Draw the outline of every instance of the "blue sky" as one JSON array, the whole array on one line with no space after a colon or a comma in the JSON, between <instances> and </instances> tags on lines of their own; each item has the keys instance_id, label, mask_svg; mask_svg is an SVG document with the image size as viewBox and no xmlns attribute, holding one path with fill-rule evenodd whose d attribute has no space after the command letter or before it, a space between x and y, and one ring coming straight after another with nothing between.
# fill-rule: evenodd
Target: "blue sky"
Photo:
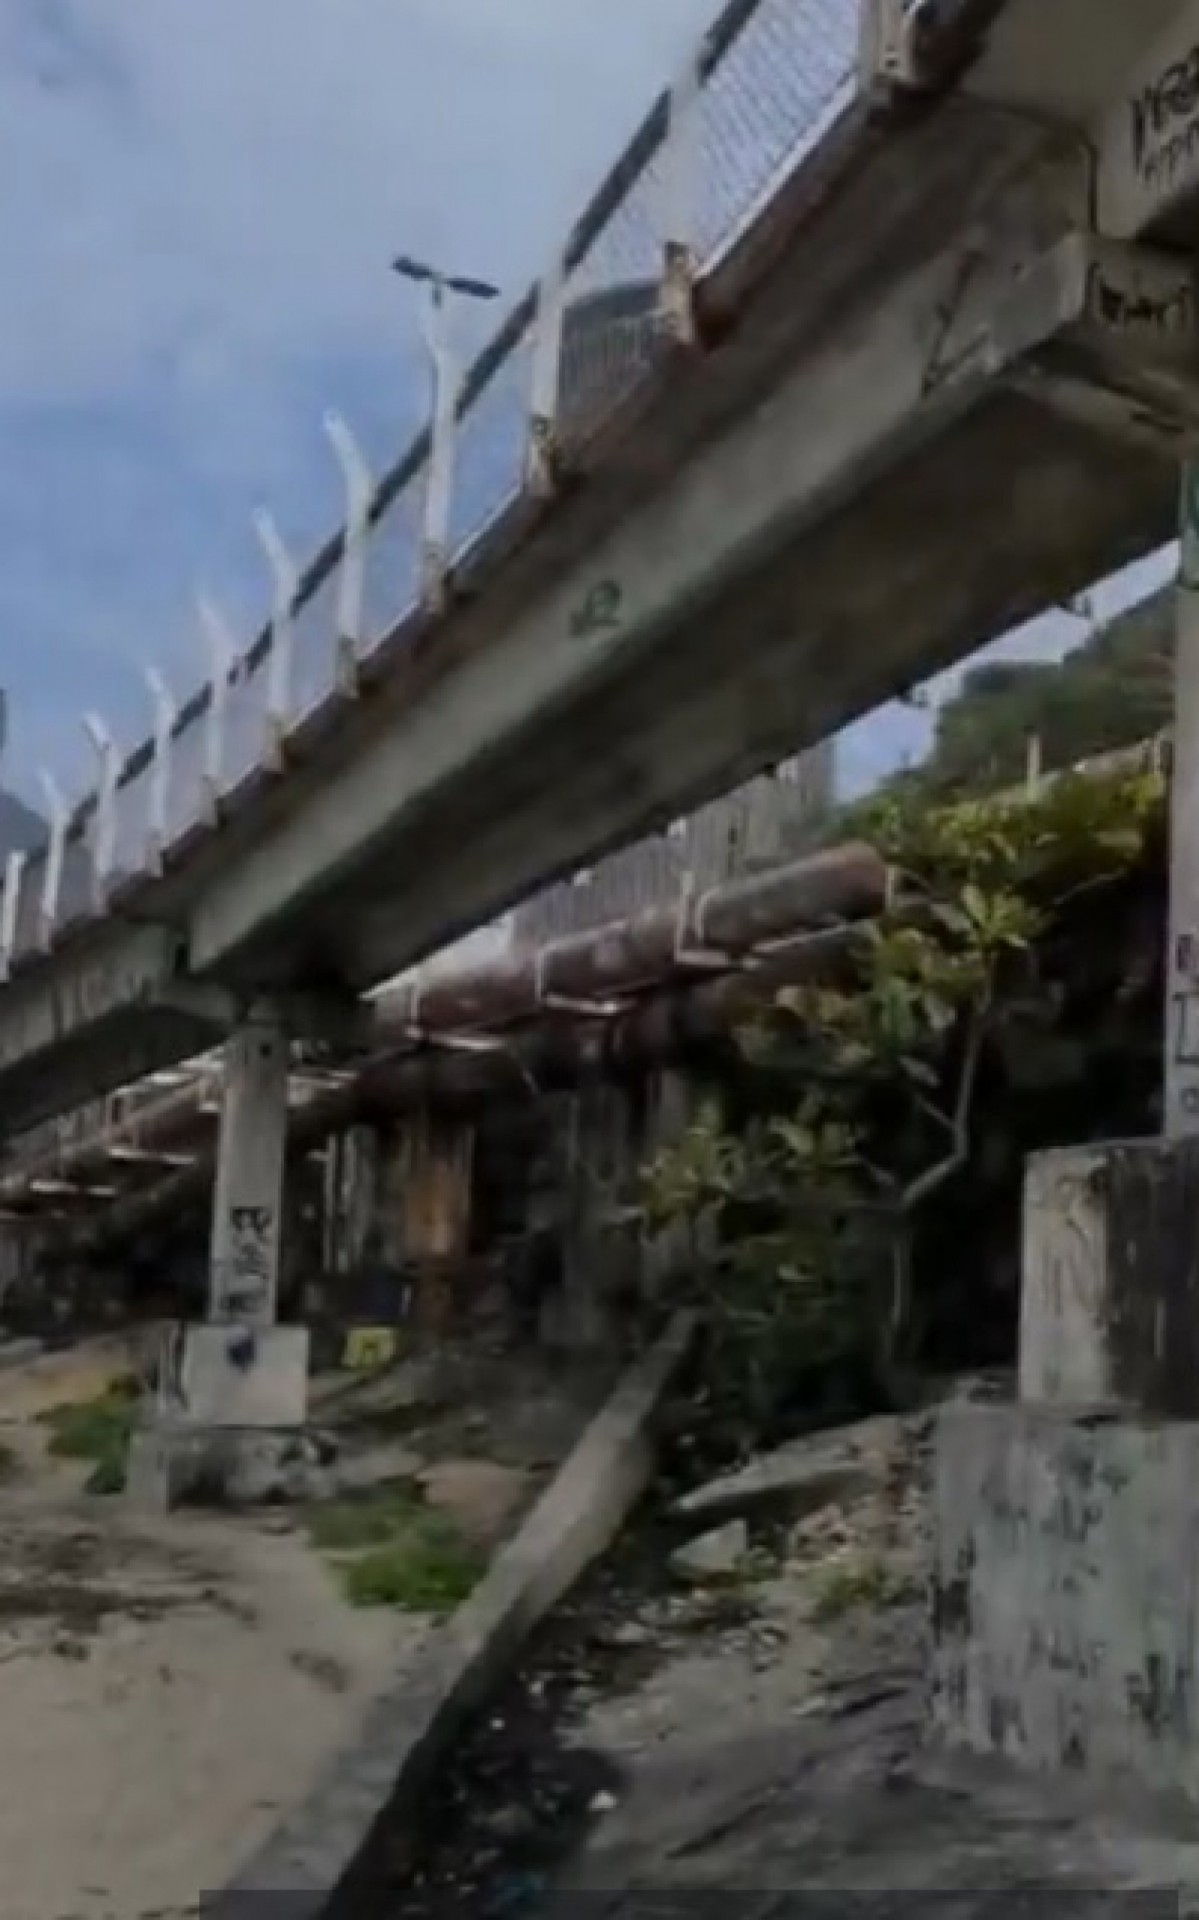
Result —
<instances>
[{"instance_id":1,"label":"blue sky","mask_svg":"<svg viewBox=\"0 0 1199 1920\"><path fill-rule=\"evenodd\" d=\"M44 762L75 792L90 773L78 716L95 706L130 746L149 723L141 668L158 663L181 695L203 675L192 600L201 585L222 601L245 640L263 619L269 594L249 520L267 502L296 552L303 555L336 523L340 493L320 418L330 405L346 414L378 467L390 459L413 427L425 387L412 308L385 264L399 247L487 276L515 296L539 268L655 92L716 9L709 0L430 0L5 0L0 10L0 243L5 291L0 366L0 680L11 696L7 779L27 790ZM901 708L852 730L844 751L848 783L857 786L922 744L928 720ZM1079 631L1059 619L1005 644L1007 652L1059 652Z\"/></svg>"}]
</instances>

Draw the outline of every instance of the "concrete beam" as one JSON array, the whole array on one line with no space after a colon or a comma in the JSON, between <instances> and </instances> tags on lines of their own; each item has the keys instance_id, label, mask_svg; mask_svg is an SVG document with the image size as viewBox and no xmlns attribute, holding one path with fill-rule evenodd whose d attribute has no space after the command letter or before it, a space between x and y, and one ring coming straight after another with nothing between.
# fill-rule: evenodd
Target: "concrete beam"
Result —
<instances>
[{"instance_id":1,"label":"concrete beam","mask_svg":"<svg viewBox=\"0 0 1199 1920\"><path fill-rule=\"evenodd\" d=\"M971 95L1005 105L1089 133L1113 102L1124 97L1129 74L1155 38L1167 31L1180 0L1117 0L1116 5L1094 0L1000 0L988 27L985 46L963 82Z\"/></svg>"},{"instance_id":2,"label":"concrete beam","mask_svg":"<svg viewBox=\"0 0 1199 1920\"><path fill-rule=\"evenodd\" d=\"M171 989L179 963L179 937L171 928L108 920L10 982L0 994L0 1075L4 1132L15 1135L208 1046L215 1031L206 1019L171 1005Z\"/></svg>"},{"instance_id":3,"label":"concrete beam","mask_svg":"<svg viewBox=\"0 0 1199 1920\"><path fill-rule=\"evenodd\" d=\"M1199 191L1199 0L1177 0L1170 18L1153 38L1144 38L1129 75L1114 93L1096 123L1097 173L1097 224L1102 232L1118 239L1178 230L1180 220L1189 225Z\"/></svg>"},{"instance_id":4,"label":"concrete beam","mask_svg":"<svg viewBox=\"0 0 1199 1920\"><path fill-rule=\"evenodd\" d=\"M1199 307L1191 260L1154 247L1079 235L1068 244L1063 270L1074 279L1082 307L1081 320L1019 377L1023 389L1063 413L1113 437L1149 446L1171 461L1199 435Z\"/></svg>"},{"instance_id":5,"label":"concrete beam","mask_svg":"<svg viewBox=\"0 0 1199 1920\"><path fill-rule=\"evenodd\" d=\"M445 792L473 787L502 806L487 764L496 751L528 730L531 717L560 724L618 680L633 687L653 650L695 635L708 605L739 586L745 592L768 560L982 400L1000 376L1083 317L1083 287L1056 257L1015 247L976 256L968 247L948 252L848 319L822 349L796 364L777 389L696 455L667 490L611 533L519 620L382 729L336 777L292 813L280 812L255 845L212 877L191 918L190 963L197 972L237 969L240 951L311 905L318 889L345 885L338 940L355 982L420 956L416 898L409 915L411 948L375 941L356 956L350 887L361 902L389 891L369 874L402 871L404 837ZM613 583L615 613L585 633L579 621L598 583ZM506 895L543 877L534 846L529 868L508 880ZM473 898L475 913L501 903ZM412 893L426 885L414 872Z\"/></svg>"},{"instance_id":6,"label":"concrete beam","mask_svg":"<svg viewBox=\"0 0 1199 1920\"><path fill-rule=\"evenodd\" d=\"M210 1024L215 1032L229 1032L252 1014L277 1016L295 1038L321 1043L350 1053L369 1046L376 1033L376 1010L370 1002L337 990L322 992L291 991L264 996L225 986L218 981L179 977L162 986L153 997L155 1005Z\"/></svg>"},{"instance_id":7,"label":"concrete beam","mask_svg":"<svg viewBox=\"0 0 1199 1920\"><path fill-rule=\"evenodd\" d=\"M0 1072L5 1072L32 1055L43 1056L72 1036L131 1006L151 1004L168 986L174 972L179 948L178 936L163 928L109 923L98 928L94 936L67 947L47 966L39 965L8 983L0 999Z\"/></svg>"}]
</instances>

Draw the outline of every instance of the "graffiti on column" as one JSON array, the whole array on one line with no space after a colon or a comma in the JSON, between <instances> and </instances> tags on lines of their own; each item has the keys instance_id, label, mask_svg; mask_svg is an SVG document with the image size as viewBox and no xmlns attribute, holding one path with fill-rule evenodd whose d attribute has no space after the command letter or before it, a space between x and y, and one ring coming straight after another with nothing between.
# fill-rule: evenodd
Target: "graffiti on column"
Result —
<instances>
[{"instance_id":1,"label":"graffiti on column","mask_svg":"<svg viewBox=\"0 0 1199 1920\"><path fill-rule=\"evenodd\" d=\"M1199 1082L1194 1071L1199 1065L1199 987L1196 983L1196 948L1198 944L1195 934L1184 934L1175 941L1174 966L1175 989L1173 996L1174 1015L1171 1056L1173 1064L1182 1082L1179 1095L1183 1111L1191 1118L1199 1119Z\"/></svg>"},{"instance_id":2,"label":"graffiti on column","mask_svg":"<svg viewBox=\"0 0 1199 1920\"><path fill-rule=\"evenodd\" d=\"M1132 161L1138 177L1149 186L1158 189L1172 187L1188 170L1199 150L1199 45L1195 45L1180 58L1167 64L1130 102Z\"/></svg>"},{"instance_id":3,"label":"graffiti on column","mask_svg":"<svg viewBox=\"0 0 1199 1920\"><path fill-rule=\"evenodd\" d=\"M259 1318L268 1310L272 1279L272 1250L274 1211L269 1205L234 1205L228 1212L227 1268L224 1278L224 1311L232 1317Z\"/></svg>"},{"instance_id":4,"label":"graffiti on column","mask_svg":"<svg viewBox=\"0 0 1199 1920\"><path fill-rule=\"evenodd\" d=\"M1195 737L1199 634L1194 597L1199 591L1199 464L1189 460L1183 467L1180 521L1180 620L1177 649L1178 694L1172 805L1171 924L1167 951L1168 1021L1166 1040L1166 1131L1199 1131L1199 847L1195 835L1195 804L1199 794L1199 737Z\"/></svg>"},{"instance_id":5,"label":"graffiti on column","mask_svg":"<svg viewBox=\"0 0 1199 1920\"><path fill-rule=\"evenodd\" d=\"M1195 333L1195 294L1189 271L1151 282L1139 275L1134 266L1122 279L1115 270L1119 256L1113 255L1108 262L1093 264L1088 272L1087 299L1089 310L1096 319L1116 333L1189 341Z\"/></svg>"}]
</instances>

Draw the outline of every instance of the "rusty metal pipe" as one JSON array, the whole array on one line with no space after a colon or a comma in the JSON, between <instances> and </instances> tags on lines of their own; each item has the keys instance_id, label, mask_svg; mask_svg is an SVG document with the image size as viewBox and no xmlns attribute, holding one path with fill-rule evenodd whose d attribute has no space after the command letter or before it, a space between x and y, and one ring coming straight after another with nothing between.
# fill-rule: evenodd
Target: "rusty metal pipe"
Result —
<instances>
[{"instance_id":1,"label":"rusty metal pipe","mask_svg":"<svg viewBox=\"0 0 1199 1920\"><path fill-rule=\"evenodd\" d=\"M289 1158L300 1157L330 1135L358 1121L381 1121L425 1106L462 1110L503 1095L527 1098L575 1084L581 1076L622 1075L691 1058L726 1041L730 1030L782 985L840 974L861 933L860 922L814 933L756 967L661 990L608 1021L549 1015L486 1052L459 1053L440 1049L435 1042L417 1052L387 1054L367 1063L353 1080L316 1098L292 1117L288 1141ZM82 1254L103 1251L194 1205L211 1185L216 1150L210 1142L189 1166L69 1227L60 1242Z\"/></svg>"},{"instance_id":2,"label":"rusty metal pipe","mask_svg":"<svg viewBox=\"0 0 1199 1920\"><path fill-rule=\"evenodd\" d=\"M546 946L535 953L507 956L465 973L403 984L378 1003L378 1037L381 1051L389 1040L452 1033L492 1034L568 1010L609 1011L615 1002L709 975L736 972L763 949L800 931L834 927L878 913L887 897L888 869L875 851L865 844L850 844L813 855ZM0 1182L0 1205L21 1205L33 1180L48 1172L66 1177L92 1170L121 1146L168 1150L180 1146L196 1132L201 1102L212 1090L207 1078L193 1087L176 1090L75 1141L39 1147L35 1157L15 1165Z\"/></svg>"}]
</instances>

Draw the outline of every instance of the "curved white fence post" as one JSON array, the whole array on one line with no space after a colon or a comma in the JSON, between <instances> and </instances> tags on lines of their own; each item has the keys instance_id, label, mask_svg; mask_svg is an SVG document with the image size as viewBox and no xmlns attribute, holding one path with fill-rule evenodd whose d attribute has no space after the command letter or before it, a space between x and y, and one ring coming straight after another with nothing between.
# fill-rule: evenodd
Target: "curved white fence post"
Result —
<instances>
[{"instance_id":1,"label":"curved white fence post","mask_svg":"<svg viewBox=\"0 0 1199 1920\"><path fill-rule=\"evenodd\" d=\"M21 884L28 856L24 849L14 849L9 853L5 862L2 899L0 903L0 980L7 980L10 976L17 936Z\"/></svg>"},{"instance_id":2,"label":"curved white fence post","mask_svg":"<svg viewBox=\"0 0 1199 1920\"><path fill-rule=\"evenodd\" d=\"M153 706L153 757L149 779L147 854L151 870L156 874L162 871L165 849L169 839L169 809L174 731L177 719L177 706L161 672L153 666L146 666L144 675Z\"/></svg>"},{"instance_id":3,"label":"curved white fence post","mask_svg":"<svg viewBox=\"0 0 1199 1920\"><path fill-rule=\"evenodd\" d=\"M217 607L203 594L197 596L197 611L209 658L210 698L205 727L203 778L210 824L217 824L226 773L226 727L231 678L236 657L236 644L230 628Z\"/></svg>"},{"instance_id":4,"label":"curved white fence post","mask_svg":"<svg viewBox=\"0 0 1199 1920\"><path fill-rule=\"evenodd\" d=\"M266 764L276 771L282 771L286 736L291 723L292 667L295 604L299 575L296 566L272 516L263 508L254 515L255 530L271 571L273 584L273 599L267 667L267 731L264 746Z\"/></svg>"},{"instance_id":5,"label":"curved white fence post","mask_svg":"<svg viewBox=\"0 0 1199 1920\"><path fill-rule=\"evenodd\" d=\"M433 285L425 308L422 329L432 368L432 411L429 460L427 464L422 543L421 600L427 611L440 612L445 608L449 557L449 542L454 480L458 399L461 385L460 367L447 339L445 310L440 288Z\"/></svg>"},{"instance_id":6,"label":"curved white fence post","mask_svg":"<svg viewBox=\"0 0 1199 1920\"><path fill-rule=\"evenodd\" d=\"M45 799L50 833L45 859L38 925L38 944L44 951L50 947L58 917L66 838L69 825L69 811L57 782L48 770L40 769L39 779Z\"/></svg>"},{"instance_id":7,"label":"curved white fence post","mask_svg":"<svg viewBox=\"0 0 1199 1920\"><path fill-rule=\"evenodd\" d=\"M346 495L342 554L337 596L338 687L350 697L358 691L358 668L364 641L364 607L366 547L374 488L371 473L356 439L344 418L332 410L325 414L324 427L340 466Z\"/></svg>"},{"instance_id":8,"label":"curved white fence post","mask_svg":"<svg viewBox=\"0 0 1199 1920\"><path fill-rule=\"evenodd\" d=\"M113 875L117 851L116 820L117 790L120 772L120 758L113 735L102 718L94 713L87 713L82 722L85 733L97 757L98 777L96 804L96 827L93 854L92 895L94 912L102 913L105 908L109 884Z\"/></svg>"},{"instance_id":9,"label":"curved white fence post","mask_svg":"<svg viewBox=\"0 0 1199 1920\"><path fill-rule=\"evenodd\" d=\"M661 156L663 187L663 258L660 309L665 331L680 345L694 345L697 335L694 298L701 162L700 119L702 107L702 67L704 42L698 43L669 93L667 133Z\"/></svg>"},{"instance_id":10,"label":"curved white fence post","mask_svg":"<svg viewBox=\"0 0 1199 1920\"><path fill-rule=\"evenodd\" d=\"M561 384L566 278L565 258L561 252L538 284L532 350L529 435L526 453L525 484L532 493L543 498L553 494L559 470L558 422Z\"/></svg>"}]
</instances>

